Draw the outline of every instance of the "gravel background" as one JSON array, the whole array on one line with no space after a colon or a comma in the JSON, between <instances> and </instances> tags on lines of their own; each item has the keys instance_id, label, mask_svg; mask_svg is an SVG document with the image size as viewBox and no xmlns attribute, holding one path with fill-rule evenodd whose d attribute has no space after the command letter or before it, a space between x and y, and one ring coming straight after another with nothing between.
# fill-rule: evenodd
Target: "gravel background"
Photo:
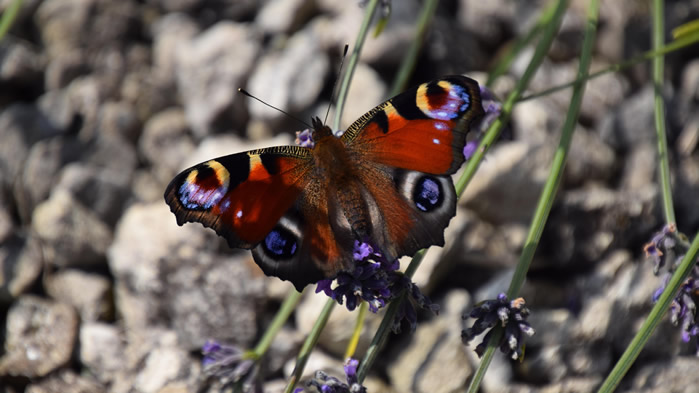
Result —
<instances>
[{"instance_id":1,"label":"gravel background","mask_svg":"<svg viewBox=\"0 0 699 393\"><path fill-rule=\"evenodd\" d=\"M0 42L0 339L0 392L179 392L216 391L201 375L199 348L208 338L249 348L256 344L291 285L263 275L246 251L230 250L213 232L192 224L179 228L161 196L166 185L182 168L215 157L257 147L292 143L296 122L235 92L241 86L261 98L304 119L326 112L343 45L353 42L363 14L356 1L342 0L120 0L25 0L11 33ZM649 311L651 295L660 284L641 248L663 224L657 184L653 96L648 63L624 71L594 79L588 84L564 180L523 293L532 312L531 323L537 329L520 364L497 355L483 385L482 392L592 392L606 376ZM432 249L414 280L443 308L439 316L422 315L416 332L393 336L366 382L370 392L462 392L477 363L472 347L461 345L462 313L476 302L506 290L551 160L569 101L570 90L516 105L510 129L484 161L447 230L444 254ZM465 73L482 81L500 52L535 22L541 2L442 0L412 81L418 83L449 73ZM696 46L667 56L665 91L673 189L679 229L691 236L699 229L699 55ZM395 0L391 19L382 35L366 43L343 117L345 126L386 98L387 91L404 52L414 37L418 0ZM629 392L698 392L699 365L694 342L682 343L678 329L663 321L619 390ZM650 33L648 1L603 1L592 70L624 60L649 48ZM264 392L280 392L292 369L294 358L326 299L308 292L263 361ZM573 1L552 50L529 87L533 93L574 79L581 47L585 2ZM320 368L341 377L343 351L354 324L354 315L337 308L307 366L308 374ZM699 17L699 1L667 1L667 30ZM523 72L532 51L530 47L493 89L503 98ZM365 349L381 317L371 314L359 350ZM12 1L0 0L0 11Z\"/></svg>"}]
</instances>

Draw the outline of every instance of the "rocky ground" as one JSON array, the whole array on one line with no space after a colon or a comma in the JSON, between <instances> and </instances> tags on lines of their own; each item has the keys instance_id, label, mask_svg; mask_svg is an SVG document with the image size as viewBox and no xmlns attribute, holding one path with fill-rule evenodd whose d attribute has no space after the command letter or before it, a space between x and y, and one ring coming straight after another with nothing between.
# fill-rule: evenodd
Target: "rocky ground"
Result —
<instances>
[{"instance_id":1,"label":"rocky ground","mask_svg":"<svg viewBox=\"0 0 699 393\"><path fill-rule=\"evenodd\" d=\"M190 392L210 390L202 378L200 348L208 338L250 349L259 338L292 285L263 275L247 251L231 250L212 232L192 223L179 228L161 196L166 185L182 168L214 157L256 147L293 143L294 121L235 92L241 86L266 101L306 119L327 109L343 45L353 43L363 12L353 0L210 1L196 0L25 0L10 34L0 41L0 316L3 343L0 361L0 392ZM530 340L522 363L497 355L483 385L482 392L592 392L610 370L649 311L651 295L660 284L641 248L663 224L657 181L653 97L647 63L589 82L564 180L524 290L536 335ZM472 347L461 344L462 314L476 301L493 297L506 289L562 126L570 94L568 90L517 105L509 132L485 159L448 229L445 253L432 249L414 279L443 309L439 316L421 315L417 331L393 336L368 379L369 392L461 392L478 363ZM539 8L530 2L453 0L441 3L412 82L416 83L450 73L465 73L484 82L486 72L506 45L533 25ZM666 92L671 169L679 229L692 237L699 227L699 53L695 47L666 57ZM393 75L414 34L419 1L393 1L393 15L382 36L367 41L343 117L345 126L385 98ZM664 321L619 389L631 392L696 392L699 381L695 342L682 343L678 329ZM649 48L650 29L647 2L604 0L592 70L616 63ZM301 343L326 299L308 292L264 359L264 392L281 392ZM530 87L533 93L574 79L584 23L584 1L573 1L556 42ZM344 350L356 316L337 307L307 367L308 375L320 368L340 376ZM670 1L666 10L667 31L699 16L698 1ZM503 97L525 69L530 51L526 51L493 89ZM359 350L366 347L380 318L371 314ZM0 11L12 2L0 0Z\"/></svg>"}]
</instances>

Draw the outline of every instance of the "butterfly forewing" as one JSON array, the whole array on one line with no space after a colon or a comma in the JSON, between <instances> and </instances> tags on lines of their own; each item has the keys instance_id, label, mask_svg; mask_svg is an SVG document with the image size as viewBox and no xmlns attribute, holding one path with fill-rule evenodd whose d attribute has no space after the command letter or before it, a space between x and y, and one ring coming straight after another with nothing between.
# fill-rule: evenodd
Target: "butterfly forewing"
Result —
<instances>
[{"instance_id":1,"label":"butterfly forewing","mask_svg":"<svg viewBox=\"0 0 699 393\"><path fill-rule=\"evenodd\" d=\"M231 247L242 248L251 248L263 240L281 218L294 204L308 180L306 174L311 166L309 150L296 146L282 146L257 150L221 157L201 163L184 171L174 178L165 191L165 199L181 225L186 222L199 222L206 226L214 229L218 234L226 239Z\"/></svg>"}]
</instances>

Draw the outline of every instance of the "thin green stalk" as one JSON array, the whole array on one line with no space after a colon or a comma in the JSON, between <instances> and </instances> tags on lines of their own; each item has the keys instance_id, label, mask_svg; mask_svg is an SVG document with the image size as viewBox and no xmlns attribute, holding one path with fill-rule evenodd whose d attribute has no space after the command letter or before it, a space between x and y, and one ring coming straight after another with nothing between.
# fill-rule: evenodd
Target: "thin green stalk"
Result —
<instances>
[{"instance_id":1,"label":"thin green stalk","mask_svg":"<svg viewBox=\"0 0 699 393\"><path fill-rule=\"evenodd\" d=\"M699 233L697 233L680 265L671 278L657 302L650 312L647 318L619 360L598 391L598 393L610 393L614 391L634 362L670 306L679 288L691 272L697 260L697 255L699 252Z\"/></svg>"},{"instance_id":2,"label":"thin green stalk","mask_svg":"<svg viewBox=\"0 0 699 393\"><path fill-rule=\"evenodd\" d=\"M0 18L0 39L2 39L10 29L21 7L23 0L14 0L5 10Z\"/></svg>"},{"instance_id":3,"label":"thin green stalk","mask_svg":"<svg viewBox=\"0 0 699 393\"><path fill-rule=\"evenodd\" d=\"M391 97L403 91L407 86L408 81L414 70L419 54L424 42L425 37L434 15L439 1L437 0L426 0L423 5L417 23L417 28L415 38L411 43L402 61L396 77L393 82L390 92Z\"/></svg>"},{"instance_id":4,"label":"thin green stalk","mask_svg":"<svg viewBox=\"0 0 699 393\"><path fill-rule=\"evenodd\" d=\"M356 351L366 317L366 313L368 308L367 302L364 301L360 302L354 330L347 347L345 354L344 359L347 359L353 357Z\"/></svg>"},{"instance_id":5,"label":"thin green stalk","mask_svg":"<svg viewBox=\"0 0 699 393\"><path fill-rule=\"evenodd\" d=\"M551 204L565 159L573 129L576 121L582 95L582 88L583 84L579 84L576 89L579 93L577 104L572 103L565 127L548 182L548 195L545 188L535 215L528 239L508 291L508 297L513 298L523 283L533 254ZM543 33L534 55L524 74L514 90L508 97L502 109L502 114L490 128L483 139L477 151L468 163L466 170L457 183L457 191L462 191L465 187L467 181L473 176L482 157L486 150L509 119L512 108L538 68L552 43L568 4L565 0L559 1L553 14ZM468 388L469 393L477 392L487 369L497 348L497 343L503 335L502 329L498 329L489 341L480 363ZM591 45L588 41L593 42L596 20L596 15L588 25L583 48L591 52ZM590 55L583 52L579 73L586 74ZM537 238L536 242L530 241Z\"/></svg>"},{"instance_id":6,"label":"thin green stalk","mask_svg":"<svg viewBox=\"0 0 699 393\"><path fill-rule=\"evenodd\" d=\"M663 95L664 73L664 55L658 55L653 60L653 71L655 118L658 154L659 159L658 163L659 179L662 192L663 207L665 216L666 223L670 224L676 222L675 218L670 180L670 173L666 131L665 125L666 125ZM664 46L664 4L663 0L653 0L653 30L652 35L653 47L656 51Z\"/></svg>"},{"instance_id":7,"label":"thin green stalk","mask_svg":"<svg viewBox=\"0 0 699 393\"><path fill-rule=\"evenodd\" d=\"M336 303L334 299L328 298L325 305L303 345L299 353L292 377L290 379L285 389L285 393L292 393L296 385L301 378L306 364L310 355L318 340L318 339L328 320Z\"/></svg>"},{"instance_id":8,"label":"thin green stalk","mask_svg":"<svg viewBox=\"0 0 699 393\"><path fill-rule=\"evenodd\" d=\"M263 356L271 344L274 338L283 325L294 310L300 299L302 294L294 289L292 289L281 306L267 330L256 346L253 350L254 355L258 360Z\"/></svg>"},{"instance_id":9,"label":"thin green stalk","mask_svg":"<svg viewBox=\"0 0 699 393\"><path fill-rule=\"evenodd\" d=\"M617 72L625 69L644 61L654 59L655 57L664 55L684 48L695 44L699 42L699 30L679 37L670 43L657 49L650 50L621 63L611 65L588 75L587 80L593 79L611 72ZM523 97L518 102L524 101L552 94L559 91L564 90L573 86L576 81L572 81L567 83L548 89Z\"/></svg>"},{"instance_id":10,"label":"thin green stalk","mask_svg":"<svg viewBox=\"0 0 699 393\"><path fill-rule=\"evenodd\" d=\"M404 292L392 301L386 309L386 311L378 329L372 340L368 349L357 370L357 378L360 383L364 381L369 369L375 361L381 348L384 346L391 329L390 329L396 316L400 306L405 299L405 294Z\"/></svg>"},{"instance_id":11,"label":"thin green stalk","mask_svg":"<svg viewBox=\"0 0 699 393\"><path fill-rule=\"evenodd\" d=\"M486 86L492 86L496 79L504 74L509 69L516 58L526 46L528 46L544 29L546 22L550 20L556 7L556 2L551 2L543 11L539 17L535 25L528 31L526 35L517 38L513 45L511 45L503 55L501 55L496 65L489 74L486 82Z\"/></svg>"},{"instance_id":12,"label":"thin green stalk","mask_svg":"<svg viewBox=\"0 0 699 393\"><path fill-rule=\"evenodd\" d=\"M333 130L340 130L341 117L349 89L349 86L358 62L360 54L367 36L370 24L376 11L379 0L370 0L369 4L366 7L362 24L358 33L356 41L348 62L347 70L344 75L337 100L336 109L336 115L333 124Z\"/></svg>"},{"instance_id":13,"label":"thin green stalk","mask_svg":"<svg viewBox=\"0 0 699 393\"><path fill-rule=\"evenodd\" d=\"M477 150L469 160L463 173L455 185L457 195L461 195L466 186L474 175L487 150L494 142L498 137L501 131L510 120L512 109L523 93L526 89L531 79L546 55L556 32L568 3L568 0L559 0L556 4L555 12L551 15L550 19L542 21L546 26L541 39L536 48L533 56L527 68L513 91L509 94L502 107L500 116L492 124L482 139Z\"/></svg>"}]
</instances>

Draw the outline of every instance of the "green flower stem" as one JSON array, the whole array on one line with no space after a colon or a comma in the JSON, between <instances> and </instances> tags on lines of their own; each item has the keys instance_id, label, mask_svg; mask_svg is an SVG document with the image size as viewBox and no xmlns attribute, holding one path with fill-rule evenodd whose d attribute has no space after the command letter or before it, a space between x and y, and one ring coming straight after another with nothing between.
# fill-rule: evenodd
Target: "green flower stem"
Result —
<instances>
[{"instance_id":1,"label":"green flower stem","mask_svg":"<svg viewBox=\"0 0 699 393\"><path fill-rule=\"evenodd\" d=\"M416 35L404 57L396 76L391 87L389 96L393 96L403 91L407 86L408 81L413 72L428 29L430 25L436 10L438 4L438 0L426 0L423 5L421 12L418 18Z\"/></svg>"},{"instance_id":2,"label":"green flower stem","mask_svg":"<svg viewBox=\"0 0 699 393\"><path fill-rule=\"evenodd\" d=\"M381 348L383 348L391 330L391 327L396 316L400 306L405 299L405 290L397 298L392 301L386 309L386 311L378 329L372 340L368 349L357 370L357 377L359 382L362 383L367 375L369 369L375 361Z\"/></svg>"},{"instance_id":3,"label":"green flower stem","mask_svg":"<svg viewBox=\"0 0 699 393\"><path fill-rule=\"evenodd\" d=\"M600 393L609 393L613 392L636 359L666 312L670 306L679 288L691 272L697 260L697 255L699 252L699 233L697 233L687 253L671 278L662 294L639 330L598 391Z\"/></svg>"},{"instance_id":4,"label":"green flower stem","mask_svg":"<svg viewBox=\"0 0 699 393\"><path fill-rule=\"evenodd\" d=\"M271 344L275 336L287 320L294 310L300 299L302 294L294 289L292 289L281 306L274 318L274 319L257 345L253 350L253 353L256 359L260 359L265 353Z\"/></svg>"},{"instance_id":5,"label":"green flower stem","mask_svg":"<svg viewBox=\"0 0 699 393\"><path fill-rule=\"evenodd\" d=\"M542 38L535 50L535 52L527 68L515 88L509 95L503 105L501 110L501 114L492 124L482 139L478 149L469 160L464 171L455 185L457 195L461 195L466 186L474 175L487 150L494 142L498 137L501 131L510 120L512 109L523 93L526 89L531 79L546 55L560 24L563 15L568 3L568 0L558 0L553 14L550 14L550 19L543 19L542 22L546 27L542 34ZM548 15L548 11L543 14Z\"/></svg>"},{"instance_id":6,"label":"green flower stem","mask_svg":"<svg viewBox=\"0 0 699 393\"><path fill-rule=\"evenodd\" d=\"M333 130L340 130L341 117L349 89L350 83L358 62L360 54L367 36L370 24L376 11L379 0L370 0L369 4L367 4L363 21L357 36L356 42L349 59L347 69L344 75L337 100L336 109L336 115L333 124Z\"/></svg>"},{"instance_id":7,"label":"green flower stem","mask_svg":"<svg viewBox=\"0 0 699 393\"><path fill-rule=\"evenodd\" d=\"M522 37L518 37L512 45L508 47L507 51L501 55L494 67L489 74L485 85L491 87L496 79L505 74L521 51L530 44L537 38L544 28L546 23L551 19L552 15L556 8L556 2L551 2L544 10L541 14L535 25Z\"/></svg>"},{"instance_id":8,"label":"green flower stem","mask_svg":"<svg viewBox=\"0 0 699 393\"><path fill-rule=\"evenodd\" d=\"M655 120L659 160L658 164L659 177L662 193L663 205L666 223L670 224L676 222L675 218L670 180L670 174L666 130L665 126L666 124L664 103L663 96L664 72L664 55L658 55L653 60L653 69ZM653 30L652 35L653 47L656 51L664 46L664 4L663 0L653 0Z\"/></svg>"},{"instance_id":9,"label":"green flower stem","mask_svg":"<svg viewBox=\"0 0 699 393\"><path fill-rule=\"evenodd\" d=\"M366 314L368 307L367 301L361 301L359 304L359 308L355 325L352 336L348 344L345 354L344 359L347 359L353 357L356 351L358 345L362 330L364 322L366 318Z\"/></svg>"},{"instance_id":10,"label":"green flower stem","mask_svg":"<svg viewBox=\"0 0 699 393\"><path fill-rule=\"evenodd\" d=\"M285 389L284 393L292 393L296 385L301 378L306 364L310 355L318 340L318 339L328 320L336 303L334 299L328 298L325 305L303 345L299 353L292 377L290 379Z\"/></svg>"},{"instance_id":11,"label":"green flower stem","mask_svg":"<svg viewBox=\"0 0 699 393\"><path fill-rule=\"evenodd\" d=\"M666 54L671 53L695 44L699 42L699 31L693 31L693 32L682 35L670 43L657 49L650 50L621 63L611 65L588 75L587 80L593 79L605 74L612 72L617 72L625 69L644 61L653 59L658 56L662 56ZM552 94L559 91L564 90L574 85L576 81L573 81L523 97L518 101L520 102Z\"/></svg>"},{"instance_id":12,"label":"green flower stem","mask_svg":"<svg viewBox=\"0 0 699 393\"><path fill-rule=\"evenodd\" d=\"M0 39L2 39L10 29L21 7L23 0L14 0L5 10L0 18Z\"/></svg>"},{"instance_id":13,"label":"green flower stem","mask_svg":"<svg viewBox=\"0 0 699 393\"><path fill-rule=\"evenodd\" d=\"M576 121L582 95L583 82L579 82L576 91L580 91L576 107L571 105L559 146L549 179L542 195L530 229L529 236L508 291L508 298L514 298L523 284L532 257L541 234L544 223L549 211L567 153L569 143ZM515 89L508 97L502 108L502 114L492 125L484 137L476 153L469 162L464 173L457 183L457 192L462 192L468 182L472 177L487 148L491 145L509 119L514 105L525 89L535 72L538 68L552 43L568 4L567 0L562 0L557 3L556 9L547 23L533 57L524 74L518 83ZM491 338L481 360L468 389L469 393L477 392L503 333L502 329L498 329ZM586 32L584 50L591 51L596 24L596 12L594 18L590 18ZM590 54L584 52L581 60L579 74L585 74L589 63Z\"/></svg>"}]
</instances>

